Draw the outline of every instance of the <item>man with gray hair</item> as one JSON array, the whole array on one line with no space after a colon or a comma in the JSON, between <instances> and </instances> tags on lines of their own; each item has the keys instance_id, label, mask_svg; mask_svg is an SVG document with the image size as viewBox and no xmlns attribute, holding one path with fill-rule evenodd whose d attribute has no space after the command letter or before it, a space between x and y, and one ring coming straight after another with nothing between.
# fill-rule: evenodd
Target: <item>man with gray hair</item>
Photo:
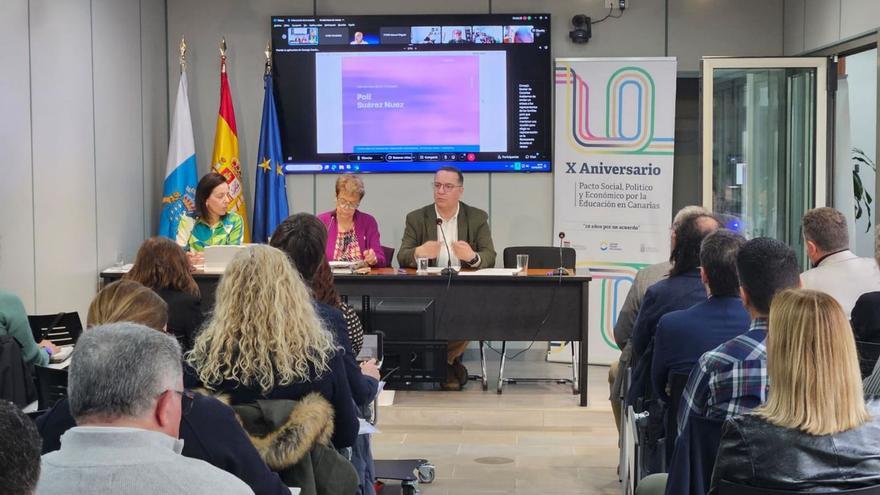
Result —
<instances>
[{"instance_id":1,"label":"man with gray hair","mask_svg":"<svg viewBox=\"0 0 880 495\"><path fill-rule=\"evenodd\" d=\"M68 390L70 409L78 426L67 431L61 438L61 450L45 454L37 493L49 495L73 493L108 494L254 494L242 480L203 461L181 456L182 443L178 436L184 401L188 400L183 389L180 346L175 339L145 326L132 323L116 323L96 327L84 332L75 349L69 370Z\"/></svg>"},{"instance_id":2,"label":"man with gray hair","mask_svg":"<svg viewBox=\"0 0 880 495\"><path fill-rule=\"evenodd\" d=\"M610 398L613 413L617 427L620 428L621 411L619 398L622 392L622 371L627 369L631 362L632 348L628 344L640 308L648 288L659 281L668 277L672 265L670 259L641 269L636 276L622 306L613 330L615 342L622 351L618 362L611 364L609 372ZM671 244L670 252L675 247L675 230L690 216L711 214L708 210L700 206L690 205L682 208L674 216L670 232Z\"/></svg>"},{"instance_id":3,"label":"man with gray hair","mask_svg":"<svg viewBox=\"0 0 880 495\"><path fill-rule=\"evenodd\" d=\"M801 274L803 288L825 292L835 298L849 317L857 300L862 294L880 290L880 271L872 258L859 257L849 250L849 235L846 220L842 213L833 208L822 207L809 210L803 217L802 224L807 253L813 267Z\"/></svg>"}]
</instances>

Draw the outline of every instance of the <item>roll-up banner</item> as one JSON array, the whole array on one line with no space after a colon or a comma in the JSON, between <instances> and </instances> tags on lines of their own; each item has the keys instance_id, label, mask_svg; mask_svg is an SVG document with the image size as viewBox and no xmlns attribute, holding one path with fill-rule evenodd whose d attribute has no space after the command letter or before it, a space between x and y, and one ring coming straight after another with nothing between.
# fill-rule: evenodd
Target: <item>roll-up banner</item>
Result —
<instances>
[{"instance_id":1,"label":"roll-up banner","mask_svg":"<svg viewBox=\"0 0 880 495\"><path fill-rule=\"evenodd\" d=\"M670 246L676 80L676 60L672 58L557 58L555 64L554 232L565 232L565 242L576 250L578 268L589 267L593 280L590 285L589 318L589 361L593 364L607 364L617 359L619 351L613 337L613 327L637 271L642 267L668 259ZM571 360L564 345L553 343L548 359L555 361Z\"/></svg>"}]
</instances>

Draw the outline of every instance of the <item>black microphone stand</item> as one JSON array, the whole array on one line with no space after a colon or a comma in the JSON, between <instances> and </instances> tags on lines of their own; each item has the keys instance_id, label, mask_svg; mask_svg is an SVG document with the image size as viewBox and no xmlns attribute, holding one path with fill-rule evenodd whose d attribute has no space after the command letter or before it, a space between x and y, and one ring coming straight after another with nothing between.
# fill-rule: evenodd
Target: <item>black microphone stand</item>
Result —
<instances>
[{"instance_id":1,"label":"black microphone stand","mask_svg":"<svg viewBox=\"0 0 880 495\"><path fill-rule=\"evenodd\" d=\"M446 239L445 232L442 226L442 219L438 218L436 221L436 225L439 227L447 253L447 266L440 271L441 275L445 276L449 276L458 275L458 272L452 267L451 262L451 254L448 243Z\"/></svg>"},{"instance_id":2,"label":"black microphone stand","mask_svg":"<svg viewBox=\"0 0 880 495\"><path fill-rule=\"evenodd\" d=\"M563 241L565 237L565 232L560 231L558 235L559 239L559 260L560 264L558 268L554 271L554 275L565 276L569 275L569 270L564 267L563 256Z\"/></svg>"}]
</instances>

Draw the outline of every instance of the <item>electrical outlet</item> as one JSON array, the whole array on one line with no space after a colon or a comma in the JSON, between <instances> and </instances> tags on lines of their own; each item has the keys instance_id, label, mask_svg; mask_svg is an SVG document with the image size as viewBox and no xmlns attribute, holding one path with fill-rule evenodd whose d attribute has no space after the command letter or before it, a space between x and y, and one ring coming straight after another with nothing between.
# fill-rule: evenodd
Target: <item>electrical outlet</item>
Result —
<instances>
[{"instance_id":1,"label":"electrical outlet","mask_svg":"<svg viewBox=\"0 0 880 495\"><path fill-rule=\"evenodd\" d=\"M607 9L611 9L615 8L616 4L618 0L605 0L605 8Z\"/></svg>"}]
</instances>

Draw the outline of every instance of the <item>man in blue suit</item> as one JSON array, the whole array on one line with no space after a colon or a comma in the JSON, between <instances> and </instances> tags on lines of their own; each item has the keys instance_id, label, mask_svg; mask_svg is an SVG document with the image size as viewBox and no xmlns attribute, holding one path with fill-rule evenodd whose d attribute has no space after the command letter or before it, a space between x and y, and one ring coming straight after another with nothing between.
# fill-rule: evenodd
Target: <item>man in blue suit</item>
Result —
<instances>
[{"instance_id":1,"label":"man in blue suit","mask_svg":"<svg viewBox=\"0 0 880 495\"><path fill-rule=\"evenodd\" d=\"M701 214L688 217L673 232L675 242L671 257L672 267L668 278L658 282L648 289L636 320L631 339L633 365L632 382L627 397L627 404L637 405L639 397L648 400L655 398L651 385L650 375L654 336L659 319L669 312L686 309L707 299L705 290L700 280L699 257L701 243L706 236L721 227L718 222L712 215Z\"/></svg>"},{"instance_id":2,"label":"man in blue suit","mask_svg":"<svg viewBox=\"0 0 880 495\"><path fill-rule=\"evenodd\" d=\"M708 299L687 309L668 313L660 318L655 336L651 373L654 392L665 402L670 401L666 390L668 377L674 373L683 373L686 377L702 354L747 331L750 324L750 317L739 296L739 282L736 269L736 255L746 239L731 231L723 229L712 233L703 240L700 253L700 277L708 295Z\"/></svg>"}]
</instances>

